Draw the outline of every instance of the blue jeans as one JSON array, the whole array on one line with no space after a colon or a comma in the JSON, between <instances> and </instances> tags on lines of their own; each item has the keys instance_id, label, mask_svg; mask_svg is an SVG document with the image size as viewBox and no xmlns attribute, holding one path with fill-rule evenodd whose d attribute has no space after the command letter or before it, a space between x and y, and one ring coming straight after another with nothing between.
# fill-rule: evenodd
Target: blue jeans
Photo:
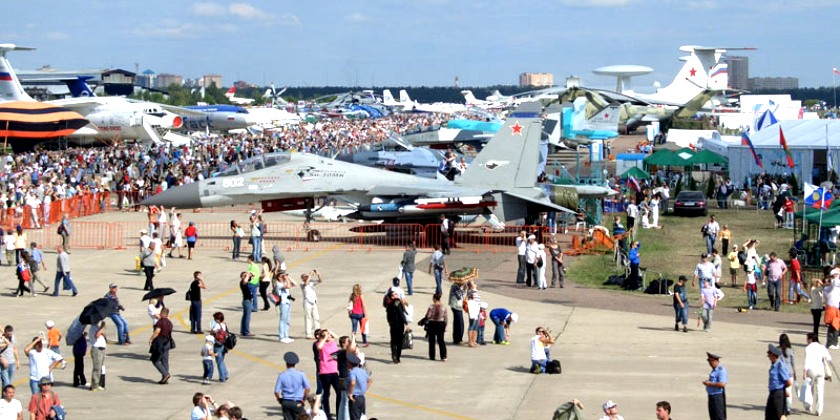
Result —
<instances>
[{"instance_id":1,"label":"blue jeans","mask_svg":"<svg viewBox=\"0 0 840 420\"><path fill-rule=\"evenodd\" d=\"M70 272L56 272L54 284L54 291L53 296L58 296L59 292L59 285L62 279L64 280L65 291L68 287L72 291L73 295L79 294L77 290L71 279Z\"/></svg>"},{"instance_id":2,"label":"blue jeans","mask_svg":"<svg viewBox=\"0 0 840 420\"><path fill-rule=\"evenodd\" d=\"M494 342L498 344L505 341L506 339L505 331L504 326L504 321L500 319L495 318L491 318L495 325Z\"/></svg>"},{"instance_id":3,"label":"blue jeans","mask_svg":"<svg viewBox=\"0 0 840 420\"><path fill-rule=\"evenodd\" d=\"M442 283L443 269L434 268L434 274L436 285L436 289L435 293L442 293Z\"/></svg>"},{"instance_id":4,"label":"blue jeans","mask_svg":"<svg viewBox=\"0 0 840 420\"><path fill-rule=\"evenodd\" d=\"M351 320L352 327L352 331L354 334L358 331L360 323L360 321L364 318L364 314L359 314L351 313L349 316Z\"/></svg>"},{"instance_id":5,"label":"blue jeans","mask_svg":"<svg viewBox=\"0 0 840 420\"><path fill-rule=\"evenodd\" d=\"M546 373L546 369L547 359L538 360L534 360L532 359L531 371L533 372L535 368L535 367L539 366L541 374L542 373Z\"/></svg>"},{"instance_id":6,"label":"blue jeans","mask_svg":"<svg viewBox=\"0 0 840 420\"><path fill-rule=\"evenodd\" d=\"M252 296L251 303L252 301L252 311L254 312L258 311L258 295L259 297L258 288L258 284L249 283L248 286L250 292Z\"/></svg>"},{"instance_id":7,"label":"blue jeans","mask_svg":"<svg viewBox=\"0 0 840 420\"><path fill-rule=\"evenodd\" d=\"M707 253L710 254L712 253L712 249L714 248L716 240L716 235L705 235L705 240L707 249Z\"/></svg>"},{"instance_id":8,"label":"blue jeans","mask_svg":"<svg viewBox=\"0 0 840 420\"><path fill-rule=\"evenodd\" d=\"M757 284L747 284L747 290L748 304L751 308L757 305Z\"/></svg>"},{"instance_id":9,"label":"blue jeans","mask_svg":"<svg viewBox=\"0 0 840 420\"><path fill-rule=\"evenodd\" d=\"M14 373L16 369L15 363L9 363L8 367L0 369L0 380L2 380L2 387L11 384L14 380Z\"/></svg>"},{"instance_id":10,"label":"blue jeans","mask_svg":"<svg viewBox=\"0 0 840 420\"><path fill-rule=\"evenodd\" d=\"M251 300L243 300L242 303L243 312L241 320L240 329L240 335L246 336L250 334L250 321L252 309L252 304Z\"/></svg>"},{"instance_id":11,"label":"blue jeans","mask_svg":"<svg viewBox=\"0 0 840 420\"><path fill-rule=\"evenodd\" d=\"M39 384L40 380L35 380L30 378L29 381L30 389L32 393L33 396L38 394L39 390Z\"/></svg>"},{"instance_id":12,"label":"blue jeans","mask_svg":"<svg viewBox=\"0 0 840 420\"><path fill-rule=\"evenodd\" d=\"M123 344L128 341L130 341L129 334L129 327L126 320L118 313L112 313L109 317L114 323L117 329L118 341L119 344Z\"/></svg>"},{"instance_id":13,"label":"blue jeans","mask_svg":"<svg viewBox=\"0 0 840 420\"><path fill-rule=\"evenodd\" d=\"M202 359L203 365L203 378L208 380L212 378L214 371L213 365L213 361L204 359L203 361Z\"/></svg>"},{"instance_id":14,"label":"blue jeans","mask_svg":"<svg viewBox=\"0 0 840 420\"><path fill-rule=\"evenodd\" d=\"M280 316L278 328L278 334L280 339L289 338L290 315L290 311L291 303L287 301L287 302L280 304Z\"/></svg>"},{"instance_id":15,"label":"blue jeans","mask_svg":"<svg viewBox=\"0 0 840 420\"><path fill-rule=\"evenodd\" d=\"M238 259L240 255L241 243L242 238L238 236L234 235L236 236L233 236L233 241L232 258L234 259Z\"/></svg>"},{"instance_id":16,"label":"blue jeans","mask_svg":"<svg viewBox=\"0 0 840 420\"><path fill-rule=\"evenodd\" d=\"M213 349L216 354L215 359L219 374L219 379L222 381L226 381L229 377L225 362L225 354L226 350L223 345L217 345L214 343Z\"/></svg>"},{"instance_id":17,"label":"blue jeans","mask_svg":"<svg viewBox=\"0 0 840 420\"><path fill-rule=\"evenodd\" d=\"M795 282L791 281L789 288L789 301L794 302L794 292L800 296L804 297L810 301L810 297L802 288L800 282Z\"/></svg>"},{"instance_id":18,"label":"blue jeans","mask_svg":"<svg viewBox=\"0 0 840 420\"><path fill-rule=\"evenodd\" d=\"M688 322L688 314L689 306L687 302L684 302L683 308L677 303L673 304L675 312L675 323L681 323L685 326Z\"/></svg>"},{"instance_id":19,"label":"blue jeans","mask_svg":"<svg viewBox=\"0 0 840 420\"><path fill-rule=\"evenodd\" d=\"M413 295L413 278L414 272L409 272L405 271L404 274L407 286L407 291L408 295Z\"/></svg>"},{"instance_id":20,"label":"blue jeans","mask_svg":"<svg viewBox=\"0 0 840 420\"><path fill-rule=\"evenodd\" d=\"M190 333L196 333L201 331L202 304L200 300L191 300L190 303L190 309L189 313L190 323Z\"/></svg>"},{"instance_id":21,"label":"blue jeans","mask_svg":"<svg viewBox=\"0 0 840 420\"><path fill-rule=\"evenodd\" d=\"M779 310L781 304L782 288L782 280L780 279L773 280L768 278L767 285L768 297L770 301L771 306L775 311Z\"/></svg>"},{"instance_id":22,"label":"blue jeans","mask_svg":"<svg viewBox=\"0 0 840 420\"><path fill-rule=\"evenodd\" d=\"M262 238L253 236L251 238L253 247L252 254L255 262L259 262L262 257Z\"/></svg>"}]
</instances>

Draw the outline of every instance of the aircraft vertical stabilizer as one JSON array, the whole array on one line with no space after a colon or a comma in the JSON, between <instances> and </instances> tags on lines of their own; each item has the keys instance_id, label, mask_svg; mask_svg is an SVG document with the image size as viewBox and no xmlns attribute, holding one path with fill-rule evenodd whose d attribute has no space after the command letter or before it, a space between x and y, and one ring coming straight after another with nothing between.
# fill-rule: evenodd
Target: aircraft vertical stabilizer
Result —
<instances>
[{"instance_id":1,"label":"aircraft vertical stabilizer","mask_svg":"<svg viewBox=\"0 0 840 420\"><path fill-rule=\"evenodd\" d=\"M6 57L6 52L18 50L34 50L34 48L17 46L13 44L0 44L0 101L25 101L34 102L34 99L25 92L18 78Z\"/></svg>"},{"instance_id":2,"label":"aircraft vertical stabilizer","mask_svg":"<svg viewBox=\"0 0 840 420\"><path fill-rule=\"evenodd\" d=\"M383 92L383 104L386 105L392 105L396 103L396 102L390 90L388 89L384 89Z\"/></svg>"},{"instance_id":3,"label":"aircraft vertical stabilizer","mask_svg":"<svg viewBox=\"0 0 840 420\"><path fill-rule=\"evenodd\" d=\"M542 129L541 119L542 107L539 102L528 102L521 105L513 112L509 116L505 125L484 147L468 168L462 178L461 184L467 186L479 186L495 190L513 190L517 188L534 188L537 176L536 169L539 159L539 144L541 139Z\"/></svg>"},{"instance_id":4,"label":"aircraft vertical stabilizer","mask_svg":"<svg viewBox=\"0 0 840 420\"><path fill-rule=\"evenodd\" d=\"M399 93L400 97L400 102L404 104L409 104L412 102L406 90L402 89Z\"/></svg>"}]
</instances>

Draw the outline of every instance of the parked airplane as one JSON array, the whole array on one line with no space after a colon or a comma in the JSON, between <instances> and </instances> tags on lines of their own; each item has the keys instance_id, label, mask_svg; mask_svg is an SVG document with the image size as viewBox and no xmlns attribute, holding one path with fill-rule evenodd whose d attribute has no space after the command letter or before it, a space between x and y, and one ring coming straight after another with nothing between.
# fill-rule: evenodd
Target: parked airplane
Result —
<instances>
[{"instance_id":1,"label":"parked airplane","mask_svg":"<svg viewBox=\"0 0 840 420\"><path fill-rule=\"evenodd\" d=\"M733 47L680 46L679 50L690 54L679 59L685 63L669 85L658 89L656 93L650 94L637 93L628 87L631 77L649 73L652 69L639 66L613 66L603 67L593 71L597 74L617 77L617 89L620 93L640 99L651 103L665 105L682 106L706 89L719 90L727 89L728 83L728 70L726 64L720 62L721 57L728 51L750 51L756 48Z\"/></svg>"},{"instance_id":2,"label":"parked airplane","mask_svg":"<svg viewBox=\"0 0 840 420\"><path fill-rule=\"evenodd\" d=\"M419 147L415 147L392 134L382 142L371 146L368 150L364 150L340 154L334 157L341 161L372 167L429 178L438 178L438 170L444 157L440 151Z\"/></svg>"},{"instance_id":3,"label":"parked airplane","mask_svg":"<svg viewBox=\"0 0 840 420\"><path fill-rule=\"evenodd\" d=\"M405 104L402 111L425 112L444 113L451 114L466 111L466 107L462 104L446 103L441 102L431 103L419 103L416 101L412 101L405 90L400 90L400 102Z\"/></svg>"},{"instance_id":4,"label":"parked airplane","mask_svg":"<svg viewBox=\"0 0 840 420\"><path fill-rule=\"evenodd\" d=\"M248 113L248 121L259 130L269 131L281 128L291 124L299 124L301 120L300 115L273 107L249 107L245 108Z\"/></svg>"},{"instance_id":5,"label":"parked airplane","mask_svg":"<svg viewBox=\"0 0 840 420\"><path fill-rule=\"evenodd\" d=\"M400 110L404 109L409 103L401 101L399 102L395 100L392 94L389 89L383 89L383 98L382 105L390 108L394 108Z\"/></svg>"},{"instance_id":6,"label":"parked airplane","mask_svg":"<svg viewBox=\"0 0 840 420\"><path fill-rule=\"evenodd\" d=\"M261 202L264 211L279 211L300 208L312 209L312 198L333 196L356 206L356 211L347 217L366 220L384 220L392 222L426 222L435 220L439 214L480 214L503 221L534 217L544 211L572 211L552 202L552 197L536 185L536 174L542 132L541 103L526 103L510 115L505 127L489 142L461 177L454 182L383 171L304 153L289 153L261 155L234 166L215 177L170 189L145 200L142 205L162 205L183 208L212 207L244 203Z\"/></svg>"},{"instance_id":7,"label":"parked airplane","mask_svg":"<svg viewBox=\"0 0 840 420\"><path fill-rule=\"evenodd\" d=\"M237 97L235 95L236 88L232 87L225 93L225 97L233 104L238 105L248 105L254 103L255 100L251 98L247 98Z\"/></svg>"},{"instance_id":8,"label":"parked airplane","mask_svg":"<svg viewBox=\"0 0 840 420\"><path fill-rule=\"evenodd\" d=\"M39 103L29 96L24 90L11 65L6 57L6 52L18 50L33 50L34 48L22 47L11 44L0 44L0 124L0 134L12 147L15 152L31 150L38 143L59 138L68 135L89 122L79 113L47 103Z\"/></svg>"},{"instance_id":9,"label":"parked airplane","mask_svg":"<svg viewBox=\"0 0 840 420\"><path fill-rule=\"evenodd\" d=\"M216 105L204 105L186 106L185 108L191 110L201 112L205 116L198 116L184 115L183 128L192 131L215 131L226 132L230 130L243 129L258 123L246 108L230 105L218 104Z\"/></svg>"},{"instance_id":10,"label":"parked airplane","mask_svg":"<svg viewBox=\"0 0 840 420\"><path fill-rule=\"evenodd\" d=\"M601 110L590 118L586 118L586 110L587 100L583 97L577 97L571 105L563 107L560 113L561 127L560 136L563 142L570 146L584 145L597 141L608 140L618 137L618 126L620 115L620 107L619 103L613 103ZM554 143L549 135L550 142ZM550 116L552 111L548 111Z\"/></svg>"}]
</instances>

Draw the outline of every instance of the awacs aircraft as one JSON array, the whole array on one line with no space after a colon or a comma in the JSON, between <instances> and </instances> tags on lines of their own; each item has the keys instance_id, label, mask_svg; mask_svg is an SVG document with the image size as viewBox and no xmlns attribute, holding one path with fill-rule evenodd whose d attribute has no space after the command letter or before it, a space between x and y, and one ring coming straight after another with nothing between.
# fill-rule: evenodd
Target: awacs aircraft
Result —
<instances>
[{"instance_id":1,"label":"awacs aircraft","mask_svg":"<svg viewBox=\"0 0 840 420\"><path fill-rule=\"evenodd\" d=\"M720 61L721 57L728 51L750 51L756 48L745 48L690 46L681 46L679 50L690 54L679 59L685 63L669 85L658 89L656 93L650 94L637 93L629 88L630 77L647 73L653 69L641 72L637 71L639 66L612 66L596 69L595 74L613 76L617 78L617 92L654 104L681 106L686 104L706 89L717 90L725 90L728 85L728 69L726 64Z\"/></svg>"},{"instance_id":2,"label":"awacs aircraft","mask_svg":"<svg viewBox=\"0 0 840 420\"><path fill-rule=\"evenodd\" d=\"M0 134L12 147L14 151L22 151L31 150L37 143L59 138L68 135L89 122L81 115L61 107L46 103L37 102L24 91L10 63L6 58L6 52L17 50L30 50L34 48L22 47L11 44L0 44L0 126Z\"/></svg>"},{"instance_id":3,"label":"awacs aircraft","mask_svg":"<svg viewBox=\"0 0 840 420\"><path fill-rule=\"evenodd\" d=\"M233 104L238 105L248 105L254 103L255 100L251 98L247 98L237 97L235 95L236 88L232 87L225 93L225 97Z\"/></svg>"},{"instance_id":4,"label":"awacs aircraft","mask_svg":"<svg viewBox=\"0 0 840 420\"><path fill-rule=\"evenodd\" d=\"M485 147L459 179L453 182L384 171L304 153L287 153L262 155L236 165L215 177L167 190L145 200L142 205L162 205L183 208L216 207L236 204L261 202L264 211L280 211L304 208L311 211L315 198L334 197L355 205L356 211L347 217L366 220L385 220L391 222L431 222L441 214L480 214L492 220L507 221L533 217L541 212L552 211L572 212L567 208L554 203L549 195L536 185L537 168L542 131L542 105L536 102L522 105L510 115L505 126Z\"/></svg>"}]
</instances>

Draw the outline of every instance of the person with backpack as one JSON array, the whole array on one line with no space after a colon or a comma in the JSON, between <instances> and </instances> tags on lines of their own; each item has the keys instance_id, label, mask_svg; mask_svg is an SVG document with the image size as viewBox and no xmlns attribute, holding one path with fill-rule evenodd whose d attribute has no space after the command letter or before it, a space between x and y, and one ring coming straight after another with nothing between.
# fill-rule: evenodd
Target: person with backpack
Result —
<instances>
[{"instance_id":1,"label":"person with backpack","mask_svg":"<svg viewBox=\"0 0 840 420\"><path fill-rule=\"evenodd\" d=\"M39 382L39 392L32 395L28 407L30 414L30 418L34 420L41 420L54 419L58 418L58 411L60 411L62 420L64 412L60 398L51 390L53 383L49 376L43 376Z\"/></svg>"},{"instance_id":2,"label":"person with backpack","mask_svg":"<svg viewBox=\"0 0 840 420\"><path fill-rule=\"evenodd\" d=\"M535 334L531 339L531 365L530 372L535 374L546 373L546 366L548 361L546 353L546 346L550 346L554 341L553 337L549 334L547 330L542 327L536 327Z\"/></svg>"},{"instance_id":3,"label":"person with backpack","mask_svg":"<svg viewBox=\"0 0 840 420\"><path fill-rule=\"evenodd\" d=\"M213 351L219 376L220 382L225 382L228 378L228 371L225 362L225 357L227 350L225 347L225 343L229 335L228 328L224 320L225 318L223 312L217 312L213 314L213 321L211 324L211 332L214 339L213 346Z\"/></svg>"}]
</instances>

